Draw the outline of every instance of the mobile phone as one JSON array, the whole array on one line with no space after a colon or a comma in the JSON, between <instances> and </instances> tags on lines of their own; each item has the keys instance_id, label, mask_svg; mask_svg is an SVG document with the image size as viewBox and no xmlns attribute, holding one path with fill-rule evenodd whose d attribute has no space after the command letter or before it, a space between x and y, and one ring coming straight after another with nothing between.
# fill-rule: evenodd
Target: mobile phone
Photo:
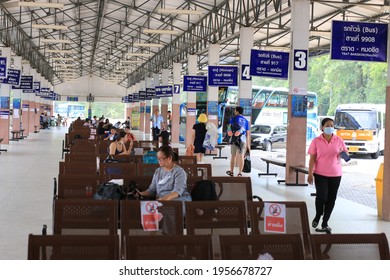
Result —
<instances>
[{"instance_id":1,"label":"mobile phone","mask_svg":"<svg viewBox=\"0 0 390 280\"><path fill-rule=\"evenodd\" d=\"M346 162L350 161L350 157L348 155L345 151L343 151L340 153L341 159L342 157L345 161Z\"/></svg>"}]
</instances>

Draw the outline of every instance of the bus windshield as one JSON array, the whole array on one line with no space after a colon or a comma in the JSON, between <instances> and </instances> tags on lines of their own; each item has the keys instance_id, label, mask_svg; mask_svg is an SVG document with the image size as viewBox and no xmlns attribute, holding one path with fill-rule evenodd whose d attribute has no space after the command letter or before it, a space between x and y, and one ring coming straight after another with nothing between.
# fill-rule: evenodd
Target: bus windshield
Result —
<instances>
[{"instance_id":1,"label":"bus windshield","mask_svg":"<svg viewBox=\"0 0 390 280\"><path fill-rule=\"evenodd\" d=\"M335 128L338 129L354 130L361 129L375 130L377 121L376 116L376 112L372 111L337 111L335 117Z\"/></svg>"}]
</instances>

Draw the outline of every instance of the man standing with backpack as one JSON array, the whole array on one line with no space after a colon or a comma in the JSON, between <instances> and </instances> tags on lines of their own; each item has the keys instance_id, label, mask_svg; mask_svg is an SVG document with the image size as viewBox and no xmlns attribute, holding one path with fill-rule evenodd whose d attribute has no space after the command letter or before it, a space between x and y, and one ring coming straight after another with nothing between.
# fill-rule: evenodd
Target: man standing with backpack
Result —
<instances>
[{"instance_id":1,"label":"man standing with backpack","mask_svg":"<svg viewBox=\"0 0 390 280\"><path fill-rule=\"evenodd\" d=\"M243 111L243 107L236 107L234 113L234 117L232 117L230 121L227 129L227 133L231 138L230 144L231 148L230 170L226 172L229 176L234 177L234 167L237 163L239 169L237 177L242 177L241 173L243 168L243 159L245 152L247 148L246 144L247 136L247 132L249 129L249 123L247 119L243 115L242 117Z\"/></svg>"}]
</instances>

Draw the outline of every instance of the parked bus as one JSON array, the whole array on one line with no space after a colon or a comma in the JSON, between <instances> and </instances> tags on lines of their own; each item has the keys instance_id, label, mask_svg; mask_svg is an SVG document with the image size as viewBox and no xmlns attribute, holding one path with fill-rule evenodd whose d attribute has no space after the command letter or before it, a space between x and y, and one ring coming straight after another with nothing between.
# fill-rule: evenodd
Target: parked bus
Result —
<instances>
[{"instance_id":1,"label":"parked bus","mask_svg":"<svg viewBox=\"0 0 390 280\"><path fill-rule=\"evenodd\" d=\"M77 103L59 102L55 102L55 104L54 111L56 115L59 114L63 117L75 118L79 117L84 118L86 114L86 106L82 104Z\"/></svg>"},{"instance_id":2,"label":"parked bus","mask_svg":"<svg viewBox=\"0 0 390 280\"><path fill-rule=\"evenodd\" d=\"M288 115L288 100L289 90L285 88L277 88L254 86L252 88L252 124L283 125L287 125ZM219 124L220 140L226 131L228 122L233 115L234 106L237 106L238 87L228 87L224 92L220 92L219 101ZM317 123L318 105L317 98L317 94L313 92L307 92L307 129L306 138L308 141L315 138L318 126Z\"/></svg>"},{"instance_id":3,"label":"parked bus","mask_svg":"<svg viewBox=\"0 0 390 280\"><path fill-rule=\"evenodd\" d=\"M343 139L347 147L350 154L369 154L372 159L376 159L384 150L385 118L385 104L342 104L337 106L335 114L335 127L337 135Z\"/></svg>"}]
</instances>

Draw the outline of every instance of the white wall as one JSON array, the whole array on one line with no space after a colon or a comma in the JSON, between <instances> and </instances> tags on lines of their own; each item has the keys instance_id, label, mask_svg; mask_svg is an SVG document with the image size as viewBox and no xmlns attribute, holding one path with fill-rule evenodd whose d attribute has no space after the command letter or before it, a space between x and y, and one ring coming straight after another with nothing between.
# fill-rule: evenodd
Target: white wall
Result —
<instances>
[{"instance_id":1,"label":"white wall","mask_svg":"<svg viewBox=\"0 0 390 280\"><path fill-rule=\"evenodd\" d=\"M66 96L79 97L79 101L86 101L84 97L86 97L91 92L95 98L95 102L121 102L121 98L126 95L126 88L116 84L110 83L103 79L99 77L93 75L90 83L89 79L89 75L87 75L74 80L76 81L67 82L54 86L54 91L62 96L61 100L66 100Z\"/></svg>"}]
</instances>

